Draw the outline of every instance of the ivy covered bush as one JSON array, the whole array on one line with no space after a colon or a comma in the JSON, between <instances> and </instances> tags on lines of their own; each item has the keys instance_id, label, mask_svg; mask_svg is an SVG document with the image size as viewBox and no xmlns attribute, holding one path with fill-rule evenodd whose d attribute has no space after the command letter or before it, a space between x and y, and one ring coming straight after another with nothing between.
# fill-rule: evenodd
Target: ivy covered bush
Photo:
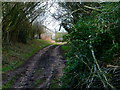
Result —
<instances>
[{"instance_id":1,"label":"ivy covered bush","mask_svg":"<svg viewBox=\"0 0 120 90\"><path fill-rule=\"evenodd\" d=\"M66 52L67 65L66 63L65 73L62 79L63 81L63 87L66 88L98 88L102 87L109 88L116 88L112 85L111 80L111 78L108 72L106 72L104 68L102 66L112 63L113 58L120 56L120 29L120 19L119 21L120 8L117 6L120 6L119 3L102 3L101 13L97 13L96 11L93 11L90 16L81 16L79 20L76 24L73 25L72 30L67 36L66 34L65 40L67 40L71 47L71 49L67 54Z\"/></svg>"}]
</instances>

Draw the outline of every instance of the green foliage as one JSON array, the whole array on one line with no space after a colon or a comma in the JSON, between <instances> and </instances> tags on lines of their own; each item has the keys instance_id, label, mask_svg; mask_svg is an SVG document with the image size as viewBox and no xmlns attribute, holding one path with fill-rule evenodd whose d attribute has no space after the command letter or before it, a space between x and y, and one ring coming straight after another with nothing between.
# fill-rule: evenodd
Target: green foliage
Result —
<instances>
[{"instance_id":1,"label":"green foliage","mask_svg":"<svg viewBox=\"0 0 120 90\"><path fill-rule=\"evenodd\" d=\"M55 35L55 41L58 42L63 42L64 40L63 41L63 36L67 34L68 33L60 32L56 32Z\"/></svg>"},{"instance_id":2,"label":"green foliage","mask_svg":"<svg viewBox=\"0 0 120 90\"><path fill-rule=\"evenodd\" d=\"M44 31L40 29L38 33L37 25L36 28L32 28L34 27L33 22L37 17L40 13L43 13L44 9L41 9L45 6L42 6L37 9L35 8L41 3L35 2L24 2L26 3L22 2L3 2L2 5L2 11L3 15L2 24L2 40L5 42L18 42L27 43L28 40L34 39L34 35L35 37L36 33L41 34L40 32Z\"/></svg>"},{"instance_id":3,"label":"green foliage","mask_svg":"<svg viewBox=\"0 0 120 90\"><path fill-rule=\"evenodd\" d=\"M59 81L60 83L60 78L56 77L54 77L51 82L50 87L51 88L49 89L60 88Z\"/></svg>"},{"instance_id":4,"label":"green foliage","mask_svg":"<svg viewBox=\"0 0 120 90\"><path fill-rule=\"evenodd\" d=\"M12 86L14 83L16 79L15 75L12 80L8 81L5 85L2 86L2 89L12 88Z\"/></svg>"},{"instance_id":5,"label":"green foliage","mask_svg":"<svg viewBox=\"0 0 120 90\"><path fill-rule=\"evenodd\" d=\"M34 87L42 83L43 83L43 81L38 79L39 80L37 80L33 83L33 87Z\"/></svg>"},{"instance_id":6,"label":"green foliage","mask_svg":"<svg viewBox=\"0 0 120 90\"><path fill-rule=\"evenodd\" d=\"M69 52L69 51L71 48L69 44L64 45L62 46L62 50L65 52Z\"/></svg>"},{"instance_id":7,"label":"green foliage","mask_svg":"<svg viewBox=\"0 0 120 90\"><path fill-rule=\"evenodd\" d=\"M119 3L114 3L116 4L110 3L101 3L102 8L101 9L102 13L99 14L97 11L97 13L93 11L90 16L82 16L78 22L76 23L72 29L72 30L65 38L70 44L71 48L69 52L68 51L66 56L67 60L67 64L65 70L65 74L63 77L63 87L66 88L85 88L91 87L91 88L95 87L99 88L100 86L97 86L97 84L95 84L95 81L99 81L98 83L102 85L100 87L113 88L112 84L111 86L110 78L107 77L107 75L104 70L100 68L99 64L101 65L102 63L106 64L107 63L112 63L112 59L120 54L120 44L119 37L120 33L118 28L120 27L119 20L119 16L118 16L120 13L119 7Z\"/></svg>"},{"instance_id":8,"label":"green foliage","mask_svg":"<svg viewBox=\"0 0 120 90\"><path fill-rule=\"evenodd\" d=\"M42 40L31 40L33 41L29 41L27 44L19 43L14 43L14 44L12 43L11 45L6 43L3 43L2 53L3 55L2 54L3 58L2 63L3 68L2 66L2 71L5 72L12 70L21 65L26 61L24 60L26 60L30 57L37 52L38 52L38 50L42 49L42 48L47 46L51 44L50 43L46 41Z\"/></svg>"}]
</instances>

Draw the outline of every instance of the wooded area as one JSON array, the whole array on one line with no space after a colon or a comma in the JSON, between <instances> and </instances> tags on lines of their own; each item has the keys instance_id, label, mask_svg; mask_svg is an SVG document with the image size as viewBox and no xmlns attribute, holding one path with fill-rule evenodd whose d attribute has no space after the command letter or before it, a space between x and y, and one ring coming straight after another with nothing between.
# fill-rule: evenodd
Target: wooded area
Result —
<instances>
[{"instance_id":1,"label":"wooded area","mask_svg":"<svg viewBox=\"0 0 120 90\"><path fill-rule=\"evenodd\" d=\"M119 88L120 83L119 78L120 68L119 70L120 60L119 58L120 54L120 31L119 33L120 27L120 4L119 2L113 3L81 3L83 4L77 3L60 3L60 5L68 10L70 14L63 16L63 22L62 24L69 34L65 36L65 40L69 43L69 47L71 48L67 54L66 53L67 60L67 64L65 69L65 73L63 77L63 87L66 88L99 88L103 87L108 88ZM111 67L107 68L107 65L114 66L118 66L114 72L115 67ZM116 76L114 76L115 74L116 72Z\"/></svg>"},{"instance_id":2,"label":"wooded area","mask_svg":"<svg viewBox=\"0 0 120 90\"><path fill-rule=\"evenodd\" d=\"M34 39L34 37L37 33L37 35L41 34L43 30L42 29L39 24L35 23L34 22L35 19L39 16L45 15L44 14L45 10L47 5L47 3L39 2L18 2L20 3L16 2L11 2L13 3L9 2L6 2L2 3L3 20L2 21L2 29L3 33L2 38L5 42L17 42L15 41L20 42L26 43L29 40Z\"/></svg>"},{"instance_id":3,"label":"wooded area","mask_svg":"<svg viewBox=\"0 0 120 90\"><path fill-rule=\"evenodd\" d=\"M62 78L60 79L62 82L62 86L59 88L73 88L71 89L78 88L96 88L119 89L120 87L120 2L101 2L103 3L95 2L58 2L59 7L56 12L54 12L52 16L57 20L61 22L59 30L60 30L62 26L68 33L69 34L64 35L64 41L68 43L64 46L65 51L66 65L64 70L64 74ZM2 23L2 39L3 43L14 43L17 42L26 43L31 40L35 39L35 35L36 35L40 36L44 31L42 27L42 23L45 19L43 17L47 11L47 9L51 7L53 4L52 2L51 5L47 2L3 2L2 5L2 12L3 16ZM38 16L41 21L39 22L35 22L35 20L38 19ZM3 45L4 48L4 44Z\"/></svg>"}]
</instances>

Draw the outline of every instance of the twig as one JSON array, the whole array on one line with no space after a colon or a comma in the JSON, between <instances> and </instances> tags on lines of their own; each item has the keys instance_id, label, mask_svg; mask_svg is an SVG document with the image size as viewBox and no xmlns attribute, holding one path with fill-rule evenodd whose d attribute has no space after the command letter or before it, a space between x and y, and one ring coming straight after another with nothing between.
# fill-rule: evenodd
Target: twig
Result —
<instances>
[{"instance_id":1,"label":"twig","mask_svg":"<svg viewBox=\"0 0 120 90\"><path fill-rule=\"evenodd\" d=\"M107 78L101 69L99 65L95 56L94 51L92 45L89 46L89 47L91 50L94 61L94 63L95 63L97 67L99 72L98 73L99 76L101 80L102 80L102 76L103 78L105 80L106 84L108 84L112 89L116 89L108 82ZM106 86L103 80L102 83L103 81L104 88ZM101 77L100 74L102 75Z\"/></svg>"}]
</instances>

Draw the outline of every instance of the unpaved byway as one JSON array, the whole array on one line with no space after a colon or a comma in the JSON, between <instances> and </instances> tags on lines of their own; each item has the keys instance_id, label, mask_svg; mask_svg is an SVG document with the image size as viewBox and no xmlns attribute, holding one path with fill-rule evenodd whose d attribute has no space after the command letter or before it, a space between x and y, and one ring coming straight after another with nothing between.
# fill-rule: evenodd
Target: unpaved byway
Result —
<instances>
[{"instance_id":1,"label":"unpaved byway","mask_svg":"<svg viewBox=\"0 0 120 90\"><path fill-rule=\"evenodd\" d=\"M49 88L51 83L51 81L53 78L54 77L58 77L58 78L62 76L63 74L63 69L65 65L64 62L65 61L62 55L60 48L60 46L52 45L50 46L49 46L45 48L44 48L34 55L28 60L27 59L26 63L15 70L3 75L3 85L11 81L13 85L12 84L12 88ZM57 83L60 85L61 85L61 82Z\"/></svg>"}]
</instances>

